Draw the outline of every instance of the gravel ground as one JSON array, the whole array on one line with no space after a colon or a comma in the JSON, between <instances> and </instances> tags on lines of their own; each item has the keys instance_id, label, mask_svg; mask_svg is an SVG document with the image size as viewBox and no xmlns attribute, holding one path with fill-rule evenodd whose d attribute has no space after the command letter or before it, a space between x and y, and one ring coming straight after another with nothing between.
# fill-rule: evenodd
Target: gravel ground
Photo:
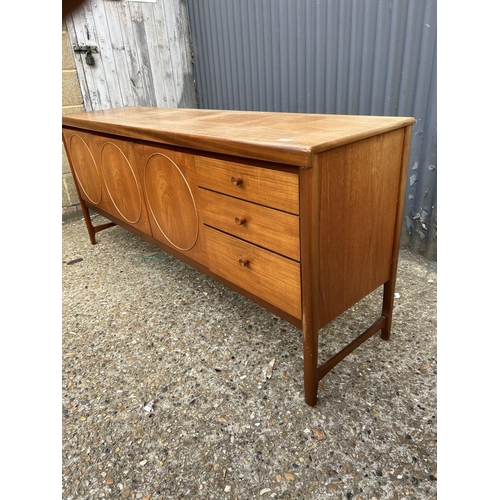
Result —
<instances>
[{"instance_id":1,"label":"gravel ground","mask_svg":"<svg viewBox=\"0 0 500 500\"><path fill-rule=\"evenodd\" d=\"M321 381L317 407L310 408L303 401L301 331L117 226L97 234L98 245L91 245L82 219L63 222L62 279L62 498L68 500L84 499L267 499L433 499L437 497L437 441L436 266L406 251L401 251L391 341L383 342L377 334L351 354ZM365 329L379 314L382 290L377 290L322 330L319 353L334 354ZM146 412L143 405L154 400L152 411Z\"/></svg>"}]
</instances>

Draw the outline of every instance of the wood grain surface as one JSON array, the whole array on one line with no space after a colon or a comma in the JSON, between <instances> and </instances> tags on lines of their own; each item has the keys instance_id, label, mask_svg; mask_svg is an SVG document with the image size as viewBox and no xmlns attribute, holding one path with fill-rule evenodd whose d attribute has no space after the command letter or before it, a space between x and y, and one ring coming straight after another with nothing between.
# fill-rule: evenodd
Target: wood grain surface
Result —
<instances>
[{"instance_id":1,"label":"wood grain surface","mask_svg":"<svg viewBox=\"0 0 500 500\"><path fill-rule=\"evenodd\" d=\"M209 258L209 269L215 273L268 302L297 318L301 318L300 264L206 226L205 231L207 251ZM247 261L243 266L240 260Z\"/></svg>"},{"instance_id":2,"label":"wood grain surface","mask_svg":"<svg viewBox=\"0 0 500 500\"><path fill-rule=\"evenodd\" d=\"M206 224L267 249L298 261L300 260L299 230L299 217L294 215L203 189L200 189L200 211L203 222Z\"/></svg>"},{"instance_id":3,"label":"wood grain surface","mask_svg":"<svg viewBox=\"0 0 500 500\"><path fill-rule=\"evenodd\" d=\"M68 157L81 192L81 197L147 234L152 234L139 177L139 171L136 163L133 144L129 141L122 140L118 138L111 139L102 135L79 131L63 130L63 134L70 149Z\"/></svg>"},{"instance_id":4,"label":"wood grain surface","mask_svg":"<svg viewBox=\"0 0 500 500\"><path fill-rule=\"evenodd\" d=\"M79 131L63 130L63 137L64 137L74 178L83 199L97 205L101 202L102 196L102 182L98 170L96 160L89 147L91 134Z\"/></svg>"},{"instance_id":5,"label":"wood grain surface","mask_svg":"<svg viewBox=\"0 0 500 500\"><path fill-rule=\"evenodd\" d=\"M218 192L295 214L299 214L299 199L298 176L293 173L277 170L246 165L241 163L222 161L207 157L195 156L195 162L199 186Z\"/></svg>"},{"instance_id":6,"label":"wood grain surface","mask_svg":"<svg viewBox=\"0 0 500 500\"><path fill-rule=\"evenodd\" d=\"M312 166L313 154L412 124L413 118L397 117L288 113L166 108L126 107L63 115L62 120L63 125L172 145L299 166Z\"/></svg>"},{"instance_id":7,"label":"wood grain surface","mask_svg":"<svg viewBox=\"0 0 500 500\"><path fill-rule=\"evenodd\" d=\"M200 238L202 224L199 214L199 197L193 156L161 147L141 143L134 145L135 154L138 163L141 181L152 228L153 236L163 243L177 250L186 253L191 259L198 260L201 264L206 265L206 257L202 238Z\"/></svg>"},{"instance_id":8,"label":"wood grain surface","mask_svg":"<svg viewBox=\"0 0 500 500\"><path fill-rule=\"evenodd\" d=\"M394 233L399 187L404 128L325 152L318 157L318 236L318 285L320 290L319 305L320 326L326 324L384 283L390 279Z\"/></svg>"}]
</instances>

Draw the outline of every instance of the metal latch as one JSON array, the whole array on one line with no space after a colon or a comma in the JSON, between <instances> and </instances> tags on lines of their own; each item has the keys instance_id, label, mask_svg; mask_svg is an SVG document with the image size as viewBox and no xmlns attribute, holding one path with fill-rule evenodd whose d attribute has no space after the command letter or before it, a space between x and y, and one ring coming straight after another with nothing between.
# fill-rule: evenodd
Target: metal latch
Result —
<instances>
[{"instance_id":1,"label":"metal latch","mask_svg":"<svg viewBox=\"0 0 500 500\"><path fill-rule=\"evenodd\" d=\"M97 53L99 52L97 46L85 45L73 45L74 52L77 53L85 53L89 52L92 53Z\"/></svg>"},{"instance_id":2,"label":"metal latch","mask_svg":"<svg viewBox=\"0 0 500 500\"><path fill-rule=\"evenodd\" d=\"M98 54L98 50L96 46L84 45L73 45L74 52L77 53L85 53L86 55L85 59L87 64L89 65L93 65L95 64L95 60L92 54L93 52Z\"/></svg>"}]
</instances>

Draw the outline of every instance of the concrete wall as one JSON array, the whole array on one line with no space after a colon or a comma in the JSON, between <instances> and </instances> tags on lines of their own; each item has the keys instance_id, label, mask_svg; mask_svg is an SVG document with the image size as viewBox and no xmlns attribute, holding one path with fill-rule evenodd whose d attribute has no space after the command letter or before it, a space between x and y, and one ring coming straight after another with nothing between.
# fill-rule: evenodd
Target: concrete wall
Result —
<instances>
[{"instance_id":1,"label":"concrete wall","mask_svg":"<svg viewBox=\"0 0 500 500\"><path fill-rule=\"evenodd\" d=\"M73 55L70 44L65 22L63 19L62 30L62 114L84 111L83 98L79 84ZM76 216L80 214L79 200L64 147L61 142L62 150L62 214L64 219Z\"/></svg>"}]
</instances>

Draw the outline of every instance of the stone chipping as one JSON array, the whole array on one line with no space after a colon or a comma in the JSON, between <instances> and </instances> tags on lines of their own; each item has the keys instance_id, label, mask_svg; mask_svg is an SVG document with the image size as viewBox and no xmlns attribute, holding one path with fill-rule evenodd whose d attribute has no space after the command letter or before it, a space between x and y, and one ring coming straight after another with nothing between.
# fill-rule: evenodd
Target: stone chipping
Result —
<instances>
[{"instance_id":1,"label":"stone chipping","mask_svg":"<svg viewBox=\"0 0 500 500\"><path fill-rule=\"evenodd\" d=\"M63 500L98 499L163 500L170 499L338 499L367 500L435 499L437 495L437 428L436 265L402 249L400 255L391 341L382 341L378 333L342 361L320 383L317 406L310 408L303 400L301 331L259 306L117 226L97 234L97 245L91 245L83 219L64 220L62 228L62 494ZM320 358L332 355L362 332L380 314L382 290L378 289L320 331ZM107 222L98 215L94 223Z\"/></svg>"}]
</instances>

